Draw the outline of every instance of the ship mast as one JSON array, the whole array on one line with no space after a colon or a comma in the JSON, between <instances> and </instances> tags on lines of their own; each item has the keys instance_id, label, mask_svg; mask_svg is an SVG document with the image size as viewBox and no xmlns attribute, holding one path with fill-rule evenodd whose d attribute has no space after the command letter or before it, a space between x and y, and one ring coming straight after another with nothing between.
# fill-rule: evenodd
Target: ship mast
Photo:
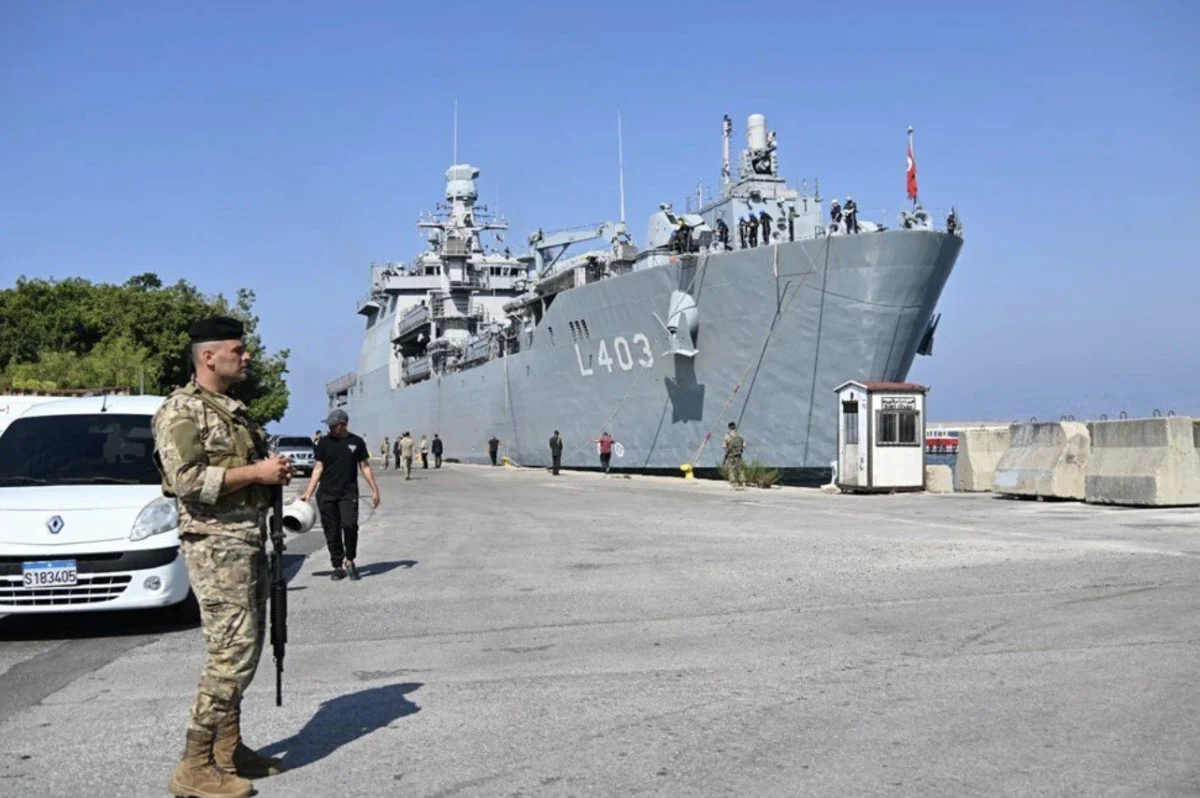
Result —
<instances>
[{"instance_id":1,"label":"ship mast","mask_svg":"<svg viewBox=\"0 0 1200 798\"><path fill-rule=\"evenodd\" d=\"M621 121L621 115L618 111L618 155L619 177L620 209L620 223L625 224L625 196L624 181L623 158L622 128Z\"/></svg>"},{"instance_id":2,"label":"ship mast","mask_svg":"<svg viewBox=\"0 0 1200 798\"><path fill-rule=\"evenodd\" d=\"M725 114L723 120L723 151L721 175L723 192L727 191L731 181L730 150L730 140L732 132L732 122L729 115Z\"/></svg>"}]
</instances>

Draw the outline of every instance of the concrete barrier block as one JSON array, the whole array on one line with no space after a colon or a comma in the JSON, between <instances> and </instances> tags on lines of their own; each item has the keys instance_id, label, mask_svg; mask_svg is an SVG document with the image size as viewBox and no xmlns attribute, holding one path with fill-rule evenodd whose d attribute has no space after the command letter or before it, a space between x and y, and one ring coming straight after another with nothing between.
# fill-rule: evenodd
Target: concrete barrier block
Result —
<instances>
[{"instance_id":1,"label":"concrete barrier block","mask_svg":"<svg viewBox=\"0 0 1200 798\"><path fill-rule=\"evenodd\" d=\"M1088 423L1091 445L1086 480L1085 501L1095 503L1141 506L1177 506L1200 505L1200 420L1184 417L1159 417L1153 418L1096 421Z\"/></svg>"},{"instance_id":2,"label":"concrete barrier block","mask_svg":"<svg viewBox=\"0 0 1200 798\"><path fill-rule=\"evenodd\" d=\"M1087 425L1083 421L1012 424L1009 430L1009 446L997 464L994 479L996 492L1008 495L1081 500L1085 497L1085 484L1090 445Z\"/></svg>"},{"instance_id":3,"label":"concrete barrier block","mask_svg":"<svg viewBox=\"0 0 1200 798\"><path fill-rule=\"evenodd\" d=\"M982 492L993 491L995 484L995 471L1000 460L1009 447L1010 431L1008 426L966 428L958 430L958 446L954 469L954 490L962 492Z\"/></svg>"},{"instance_id":4,"label":"concrete barrier block","mask_svg":"<svg viewBox=\"0 0 1200 798\"><path fill-rule=\"evenodd\" d=\"M953 493L953 476L952 469L947 465L925 465L925 489L931 493Z\"/></svg>"}]
</instances>

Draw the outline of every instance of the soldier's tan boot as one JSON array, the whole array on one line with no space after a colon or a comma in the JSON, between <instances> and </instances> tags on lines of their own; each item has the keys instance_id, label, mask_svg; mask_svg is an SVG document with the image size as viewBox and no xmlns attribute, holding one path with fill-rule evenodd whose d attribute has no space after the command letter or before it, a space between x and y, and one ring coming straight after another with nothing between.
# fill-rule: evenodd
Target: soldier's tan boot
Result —
<instances>
[{"instance_id":1,"label":"soldier's tan boot","mask_svg":"<svg viewBox=\"0 0 1200 798\"><path fill-rule=\"evenodd\" d=\"M228 774L232 774L247 779L258 779L282 773L285 769L279 759L261 756L244 744L240 732L240 711L233 711L218 729L213 748L215 766Z\"/></svg>"},{"instance_id":2,"label":"soldier's tan boot","mask_svg":"<svg viewBox=\"0 0 1200 798\"><path fill-rule=\"evenodd\" d=\"M213 756L215 738L213 734L193 729L187 731L186 745L182 761L176 767L169 784L169 792L178 798L249 798L253 793L253 785L247 780L225 772L215 766Z\"/></svg>"}]
</instances>

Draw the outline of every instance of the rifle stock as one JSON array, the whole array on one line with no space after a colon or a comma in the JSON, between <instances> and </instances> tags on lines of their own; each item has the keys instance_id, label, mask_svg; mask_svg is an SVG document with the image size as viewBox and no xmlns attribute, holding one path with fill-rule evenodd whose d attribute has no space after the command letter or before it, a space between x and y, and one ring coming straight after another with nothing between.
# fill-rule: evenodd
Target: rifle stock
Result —
<instances>
[{"instance_id":1,"label":"rifle stock","mask_svg":"<svg viewBox=\"0 0 1200 798\"><path fill-rule=\"evenodd\" d=\"M273 650L276 675L276 691L275 702L276 706L282 706L282 682L283 664L287 639L287 587L284 575L283 563L284 541L283 516L283 486L273 486L272 491L272 515L270 525L270 535L272 546L270 557L270 609L270 640Z\"/></svg>"}]
</instances>

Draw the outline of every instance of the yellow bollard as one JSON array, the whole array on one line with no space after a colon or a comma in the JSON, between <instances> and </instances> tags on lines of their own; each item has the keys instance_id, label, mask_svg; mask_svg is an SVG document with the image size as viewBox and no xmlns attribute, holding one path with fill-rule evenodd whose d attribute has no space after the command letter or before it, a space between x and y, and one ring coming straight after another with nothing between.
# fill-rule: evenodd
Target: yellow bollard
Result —
<instances>
[{"instance_id":1,"label":"yellow bollard","mask_svg":"<svg viewBox=\"0 0 1200 798\"><path fill-rule=\"evenodd\" d=\"M686 463L680 466L680 470L684 473L684 480L694 480L693 469L692 465L690 463Z\"/></svg>"}]
</instances>

